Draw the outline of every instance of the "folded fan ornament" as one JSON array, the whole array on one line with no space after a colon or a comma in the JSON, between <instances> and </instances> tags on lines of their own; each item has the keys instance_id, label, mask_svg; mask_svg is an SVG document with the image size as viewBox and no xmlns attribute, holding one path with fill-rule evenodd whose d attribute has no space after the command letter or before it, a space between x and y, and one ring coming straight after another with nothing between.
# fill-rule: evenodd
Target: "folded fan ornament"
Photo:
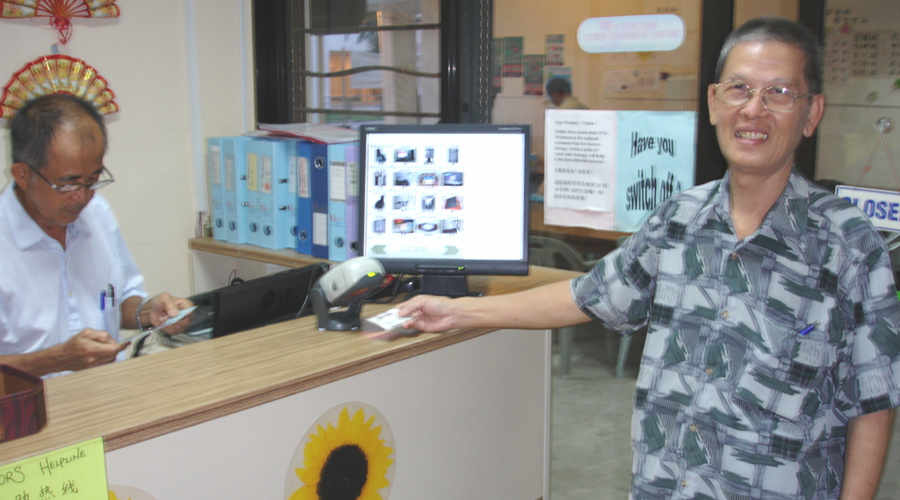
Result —
<instances>
[{"instance_id":1,"label":"folded fan ornament","mask_svg":"<svg viewBox=\"0 0 900 500\"><path fill-rule=\"evenodd\" d=\"M72 35L71 18L118 18L121 10L115 4L116 0L0 0L0 17L9 18L49 17L51 26L59 32L59 41L65 45Z\"/></svg>"},{"instance_id":2,"label":"folded fan ornament","mask_svg":"<svg viewBox=\"0 0 900 500\"><path fill-rule=\"evenodd\" d=\"M111 114L120 110L114 100L115 94L108 86L107 82L97 71L82 60L65 55L48 55L39 58L27 64L11 78L0 96L0 118L10 118L29 100L42 95L61 93L71 94L82 98L91 103L100 113Z\"/></svg>"}]
</instances>

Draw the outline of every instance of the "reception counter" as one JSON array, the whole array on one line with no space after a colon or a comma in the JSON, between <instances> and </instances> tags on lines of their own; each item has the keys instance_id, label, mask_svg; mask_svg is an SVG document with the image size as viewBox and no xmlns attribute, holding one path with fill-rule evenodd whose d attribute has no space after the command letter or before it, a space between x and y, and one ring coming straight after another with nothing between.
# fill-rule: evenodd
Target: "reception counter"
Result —
<instances>
[{"instance_id":1,"label":"reception counter","mask_svg":"<svg viewBox=\"0 0 900 500\"><path fill-rule=\"evenodd\" d=\"M286 498L284 478L292 473L289 461L311 425L326 411L347 402L359 401L378 409L389 424L396 441L395 470L390 498L503 498L532 500L546 495L548 458L549 332L472 329L386 341L366 339L357 332L318 332L312 318L307 317L48 380L45 384L48 424L40 433L0 445L0 465L98 437L104 439L109 483L137 488L155 499L236 498ZM528 277L469 277L469 288L490 295L508 293L574 277L574 273L534 267ZM365 305L363 317L388 309L389 305Z\"/></svg>"}]
</instances>

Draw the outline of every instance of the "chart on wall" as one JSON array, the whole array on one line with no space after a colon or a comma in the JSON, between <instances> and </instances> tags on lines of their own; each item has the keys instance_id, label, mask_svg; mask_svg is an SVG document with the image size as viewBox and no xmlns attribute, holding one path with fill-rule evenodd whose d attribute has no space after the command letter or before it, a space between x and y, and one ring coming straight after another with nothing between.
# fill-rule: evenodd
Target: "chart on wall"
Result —
<instances>
[{"instance_id":1,"label":"chart on wall","mask_svg":"<svg viewBox=\"0 0 900 500\"><path fill-rule=\"evenodd\" d=\"M871 188L900 190L900 172L897 168L897 153L900 149L900 137L896 124L900 122L900 11L895 0L827 0L824 20L825 42L824 92L826 98L826 111L818 129L818 148L815 174L817 178L833 180L840 184Z\"/></svg>"},{"instance_id":2,"label":"chart on wall","mask_svg":"<svg viewBox=\"0 0 900 500\"><path fill-rule=\"evenodd\" d=\"M900 25L896 24L900 17L900 10L894 0L881 1L829 2L825 17L826 45L825 75L827 84L837 86L846 86L852 78L883 78L887 77L900 78ZM889 15L890 10L894 12L893 16ZM887 9L878 9L881 5Z\"/></svg>"}]
</instances>

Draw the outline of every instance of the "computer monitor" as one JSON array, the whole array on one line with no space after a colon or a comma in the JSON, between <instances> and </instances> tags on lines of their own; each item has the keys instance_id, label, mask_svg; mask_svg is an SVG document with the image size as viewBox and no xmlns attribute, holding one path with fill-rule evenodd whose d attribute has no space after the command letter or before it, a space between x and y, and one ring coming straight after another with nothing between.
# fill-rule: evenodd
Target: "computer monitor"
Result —
<instances>
[{"instance_id":1,"label":"computer monitor","mask_svg":"<svg viewBox=\"0 0 900 500\"><path fill-rule=\"evenodd\" d=\"M213 338L296 318L307 298L310 288L326 269L321 265L316 264L304 267L287 270L212 291L212 334ZM310 305L303 315L313 314Z\"/></svg>"},{"instance_id":2,"label":"computer monitor","mask_svg":"<svg viewBox=\"0 0 900 500\"><path fill-rule=\"evenodd\" d=\"M421 275L420 290L425 293L455 296L466 295L466 275L526 275L528 271L528 248L530 131L528 125L440 124L436 125L364 125L360 127L360 153L359 242L360 254L380 260L387 273Z\"/></svg>"}]
</instances>

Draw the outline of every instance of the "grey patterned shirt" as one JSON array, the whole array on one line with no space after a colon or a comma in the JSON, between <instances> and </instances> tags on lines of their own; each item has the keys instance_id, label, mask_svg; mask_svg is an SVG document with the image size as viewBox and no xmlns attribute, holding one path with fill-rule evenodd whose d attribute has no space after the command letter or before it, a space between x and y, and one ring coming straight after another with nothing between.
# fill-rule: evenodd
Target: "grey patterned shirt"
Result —
<instances>
[{"instance_id":1,"label":"grey patterned shirt","mask_svg":"<svg viewBox=\"0 0 900 500\"><path fill-rule=\"evenodd\" d=\"M633 499L838 499L841 487L848 418L900 405L900 310L889 258L882 238L856 206L818 188L794 171L786 188L756 233L738 242L729 212L728 177L688 190L665 202L623 246L600 261L592 271L572 281L572 294L582 311L609 327L628 332L650 324L633 401Z\"/></svg>"}]
</instances>

